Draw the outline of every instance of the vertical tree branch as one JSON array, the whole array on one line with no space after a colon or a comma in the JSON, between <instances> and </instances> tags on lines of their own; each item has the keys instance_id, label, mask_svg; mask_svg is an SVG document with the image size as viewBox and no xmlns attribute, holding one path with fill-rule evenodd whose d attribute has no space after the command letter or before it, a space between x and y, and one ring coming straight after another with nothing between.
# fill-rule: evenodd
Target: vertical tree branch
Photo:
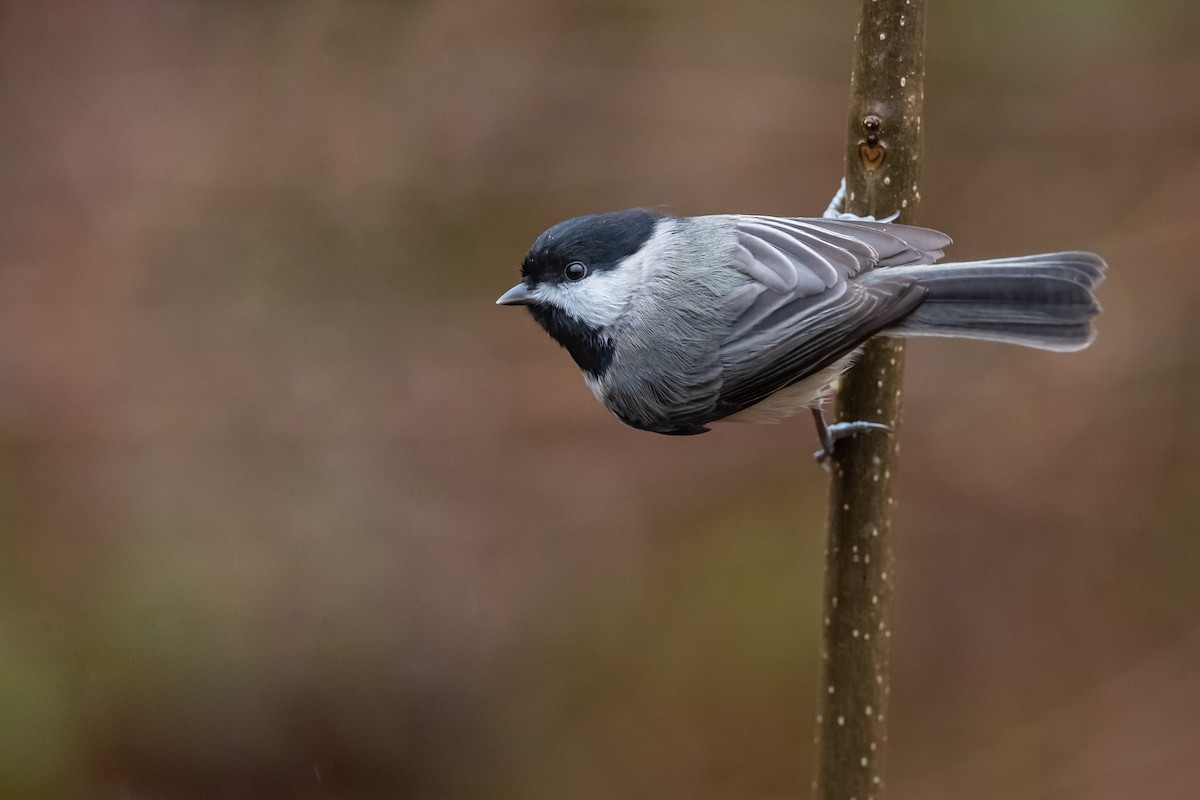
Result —
<instances>
[{"instance_id":1,"label":"vertical tree branch","mask_svg":"<svg viewBox=\"0 0 1200 800\"><path fill-rule=\"evenodd\" d=\"M824 648L817 723L818 760L814 795L821 800L878 800L882 796L890 656L890 608L893 591L892 496L898 451L898 429L904 349L900 340L879 339L869 342L860 359L844 379L837 406L838 421L869 420L889 425L891 436L869 431L840 441L833 456L824 604ZM846 212L885 217L899 210L899 222L911 222L920 196L918 189L924 69L925 0L862 0L853 76L846 175L847 185Z\"/></svg>"}]
</instances>

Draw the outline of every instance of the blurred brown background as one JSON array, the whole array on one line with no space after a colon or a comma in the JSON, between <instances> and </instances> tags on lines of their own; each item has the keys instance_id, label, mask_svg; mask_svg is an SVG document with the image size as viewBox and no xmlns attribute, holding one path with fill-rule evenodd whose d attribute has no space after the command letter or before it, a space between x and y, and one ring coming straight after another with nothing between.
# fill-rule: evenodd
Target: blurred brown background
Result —
<instances>
[{"instance_id":1,"label":"blurred brown background","mask_svg":"<svg viewBox=\"0 0 1200 800\"><path fill-rule=\"evenodd\" d=\"M826 480L807 418L776 428L728 426L700 438L663 438L623 428L593 401L567 357L520 311L493 307L536 234L566 216L643 204L677 211L813 214L824 208L840 176L856 2L505 0L290 2L11 0L0 4L0 790L3 798L791 798L808 796ZM911 346L906 393L889 797L1194 798L1200 790L1200 240L1200 10L1173 0L941 0L930 9L923 222L956 235L958 259L1084 246L1111 260L1097 346L1071 357L978 343L922 341Z\"/></svg>"}]
</instances>

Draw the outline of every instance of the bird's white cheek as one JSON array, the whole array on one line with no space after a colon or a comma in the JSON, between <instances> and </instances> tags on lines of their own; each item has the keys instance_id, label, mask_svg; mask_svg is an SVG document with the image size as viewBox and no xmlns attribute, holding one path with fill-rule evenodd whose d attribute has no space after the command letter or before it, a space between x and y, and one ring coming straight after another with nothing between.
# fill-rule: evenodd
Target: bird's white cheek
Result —
<instances>
[{"instance_id":1,"label":"bird's white cheek","mask_svg":"<svg viewBox=\"0 0 1200 800\"><path fill-rule=\"evenodd\" d=\"M616 322L627 310L629 299L628 287L624 286L612 272L599 272L578 283L569 283L539 286L534 292L535 299L557 307L567 314L594 328L604 329Z\"/></svg>"}]
</instances>

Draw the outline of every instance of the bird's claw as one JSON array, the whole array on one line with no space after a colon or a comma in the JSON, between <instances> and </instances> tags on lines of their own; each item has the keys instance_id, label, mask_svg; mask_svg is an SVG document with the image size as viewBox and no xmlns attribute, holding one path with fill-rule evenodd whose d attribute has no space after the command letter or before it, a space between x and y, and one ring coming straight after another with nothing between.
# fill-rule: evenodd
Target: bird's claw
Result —
<instances>
[{"instance_id":1,"label":"bird's claw","mask_svg":"<svg viewBox=\"0 0 1200 800\"><path fill-rule=\"evenodd\" d=\"M840 219L842 215L845 205L846 193L846 182L844 177L843 177L838 188L822 216L827 219Z\"/></svg>"},{"instance_id":2,"label":"bird's claw","mask_svg":"<svg viewBox=\"0 0 1200 800\"><path fill-rule=\"evenodd\" d=\"M899 209L890 216L877 220L873 215L859 216L844 211L847 191L844 176L837 191L822 216L827 219L851 221L864 221L888 223L892 222L899 218L900 214Z\"/></svg>"},{"instance_id":3,"label":"bird's claw","mask_svg":"<svg viewBox=\"0 0 1200 800\"><path fill-rule=\"evenodd\" d=\"M832 424L826 423L819 409L813 409L813 414L817 427L817 433L821 448L814 453L814 457L828 472L829 466L829 461L832 457L837 441L863 431L874 430L881 430L890 434L891 430L889 426L881 423L862 421L841 422Z\"/></svg>"}]
</instances>

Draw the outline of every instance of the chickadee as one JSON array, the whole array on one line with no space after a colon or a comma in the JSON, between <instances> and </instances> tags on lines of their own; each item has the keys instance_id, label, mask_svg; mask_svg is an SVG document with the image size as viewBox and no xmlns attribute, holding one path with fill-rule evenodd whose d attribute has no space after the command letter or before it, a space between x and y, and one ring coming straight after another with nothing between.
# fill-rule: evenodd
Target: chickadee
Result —
<instances>
[{"instance_id":1,"label":"chickadee","mask_svg":"<svg viewBox=\"0 0 1200 800\"><path fill-rule=\"evenodd\" d=\"M573 218L551 227L536 240L522 263L522 281L497 300L498 305L525 305L536 321L572 355L594 395L626 425L663 434L699 434L717 420L775 421L806 408L813 409L826 455L834 442L820 415L820 406L837 377L850 366L859 348L872 336L944 336L1006 342L1047 350L1072 351L1086 347L1095 338L1091 320L1100 311L1092 291L1103 278L1106 262L1091 252L1069 252L936 265L951 238L931 229L864 220L733 215L677 217L642 208ZM843 435L871 423L844 423L836 432Z\"/></svg>"}]
</instances>

